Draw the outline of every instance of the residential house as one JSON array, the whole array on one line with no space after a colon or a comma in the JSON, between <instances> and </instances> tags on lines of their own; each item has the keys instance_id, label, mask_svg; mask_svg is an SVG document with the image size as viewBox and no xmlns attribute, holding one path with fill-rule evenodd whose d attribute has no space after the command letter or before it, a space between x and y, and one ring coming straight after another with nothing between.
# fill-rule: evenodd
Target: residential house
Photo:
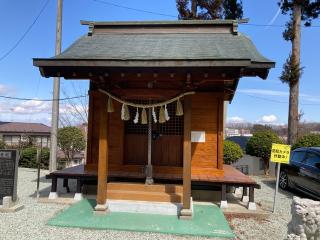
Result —
<instances>
[{"instance_id":1,"label":"residential house","mask_svg":"<svg viewBox=\"0 0 320 240\"><path fill-rule=\"evenodd\" d=\"M8 147L14 147L21 146L21 144L31 141L35 146L50 147L50 127L46 126L45 124L39 123L12 122L0 122L0 140L3 140Z\"/></svg>"}]
</instances>

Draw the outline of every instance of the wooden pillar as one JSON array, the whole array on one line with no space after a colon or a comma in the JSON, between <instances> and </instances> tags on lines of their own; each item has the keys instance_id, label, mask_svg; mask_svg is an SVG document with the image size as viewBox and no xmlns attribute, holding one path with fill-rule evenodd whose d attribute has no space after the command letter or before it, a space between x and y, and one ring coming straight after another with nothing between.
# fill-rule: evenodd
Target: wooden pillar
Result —
<instances>
[{"instance_id":1,"label":"wooden pillar","mask_svg":"<svg viewBox=\"0 0 320 240\"><path fill-rule=\"evenodd\" d=\"M98 162L98 173L97 196L97 204L94 211L100 212L104 212L108 209L106 200L107 198L106 194L107 190L107 186L108 152L107 129L108 124L107 101L107 97L100 92L99 117L99 139Z\"/></svg>"},{"instance_id":2,"label":"wooden pillar","mask_svg":"<svg viewBox=\"0 0 320 240\"><path fill-rule=\"evenodd\" d=\"M184 96L184 128L183 151L183 206L180 214L180 218L187 219L192 219L191 192L191 138L191 114L192 102L190 94L189 96Z\"/></svg>"},{"instance_id":3,"label":"wooden pillar","mask_svg":"<svg viewBox=\"0 0 320 240\"><path fill-rule=\"evenodd\" d=\"M218 122L217 139L217 157L218 169L223 170L223 152L224 136L224 132L223 134L224 128L224 102L222 98L219 98L218 101L218 114L217 118Z\"/></svg>"}]
</instances>

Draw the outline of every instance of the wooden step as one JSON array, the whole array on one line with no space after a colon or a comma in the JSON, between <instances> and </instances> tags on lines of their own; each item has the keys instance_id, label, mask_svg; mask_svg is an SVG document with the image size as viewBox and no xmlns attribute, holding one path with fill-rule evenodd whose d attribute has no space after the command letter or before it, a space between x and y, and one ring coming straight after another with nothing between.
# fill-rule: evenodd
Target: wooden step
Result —
<instances>
[{"instance_id":1,"label":"wooden step","mask_svg":"<svg viewBox=\"0 0 320 240\"><path fill-rule=\"evenodd\" d=\"M147 185L143 183L134 183L116 182L112 182L107 184L107 199L126 200L145 201L166 202L179 203L182 201L182 197L183 189L182 185L166 184L159 184Z\"/></svg>"},{"instance_id":2,"label":"wooden step","mask_svg":"<svg viewBox=\"0 0 320 240\"><path fill-rule=\"evenodd\" d=\"M154 192L136 191L116 190L107 190L107 198L109 199L124 200L147 201L162 202L181 203L182 199L182 194L169 193L159 192Z\"/></svg>"},{"instance_id":3,"label":"wooden step","mask_svg":"<svg viewBox=\"0 0 320 240\"><path fill-rule=\"evenodd\" d=\"M183 189L182 185L166 184L156 184L148 185L141 183L126 183L122 182L120 183L116 182L112 182L107 184L107 190L114 190L133 191L153 192L168 193L168 194L173 193L181 194L183 193Z\"/></svg>"}]
</instances>

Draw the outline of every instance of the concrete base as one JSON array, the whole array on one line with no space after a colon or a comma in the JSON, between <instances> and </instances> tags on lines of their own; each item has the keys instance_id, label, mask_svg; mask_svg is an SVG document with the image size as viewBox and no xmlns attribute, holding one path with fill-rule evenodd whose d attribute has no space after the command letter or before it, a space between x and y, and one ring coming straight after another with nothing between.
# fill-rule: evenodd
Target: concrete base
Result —
<instances>
[{"instance_id":1,"label":"concrete base","mask_svg":"<svg viewBox=\"0 0 320 240\"><path fill-rule=\"evenodd\" d=\"M20 204L16 204L12 201L12 197L10 196L7 196L3 197L3 202L2 200L3 205L0 206L0 212L3 213L10 213L18 211L22 209L23 209L24 206Z\"/></svg>"},{"instance_id":2,"label":"concrete base","mask_svg":"<svg viewBox=\"0 0 320 240\"><path fill-rule=\"evenodd\" d=\"M247 203L249 202L249 196L243 196L241 200L242 202Z\"/></svg>"},{"instance_id":3,"label":"concrete base","mask_svg":"<svg viewBox=\"0 0 320 240\"><path fill-rule=\"evenodd\" d=\"M97 204L94 209L94 214L99 214L97 215L103 214L101 215L107 214L108 206L107 202L104 204Z\"/></svg>"},{"instance_id":4,"label":"concrete base","mask_svg":"<svg viewBox=\"0 0 320 240\"><path fill-rule=\"evenodd\" d=\"M154 184L154 181L152 177L147 177L145 181L145 184L150 185Z\"/></svg>"},{"instance_id":5,"label":"concrete base","mask_svg":"<svg viewBox=\"0 0 320 240\"><path fill-rule=\"evenodd\" d=\"M247 206L248 210L250 210L254 211L258 208L256 208L256 204L253 202L249 202Z\"/></svg>"},{"instance_id":6,"label":"concrete base","mask_svg":"<svg viewBox=\"0 0 320 240\"><path fill-rule=\"evenodd\" d=\"M2 200L3 206L3 208L9 208L13 206L14 205L12 199L12 197L10 196L7 196L3 197L3 202Z\"/></svg>"},{"instance_id":7,"label":"concrete base","mask_svg":"<svg viewBox=\"0 0 320 240\"><path fill-rule=\"evenodd\" d=\"M83 194L81 193L75 193L74 198L74 200L79 201L81 201L83 198Z\"/></svg>"},{"instance_id":8,"label":"concrete base","mask_svg":"<svg viewBox=\"0 0 320 240\"><path fill-rule=\"evenodd\" d=\"M191 196L190 203L190 209L181 209L179 216L179 219L184 220L191 220L193 217L193 200Z\"/></svg>"},{"instance_id":9,"label":"concrete base","mask_svg":"<svg viewBox=\"0 0 320 240\"><path fill-rule=\"evenodd\" d=\"M228 202L226 201L221 201L220 204L220 208L227 208L228 206Z\"/></svg>"},{"instance_id":10,"label":"concrete base","mask_svg":"<svg viewBox=\"0 0 320 240\"><path fill-rule=\"evenodd\" d=\"M140 201L126 200L109 200L108 198L108 204L110 212L120 212L139 213L154 214L169 215L173 215L177 216L180 211L182 207L182 203L177 203L155 202Z\"/></svg>"},{"instance_id":11,"label":"concrete base","mask_svg":"<svg viewBox=\"0 0 320 240\"><path fill-rule=\"evenodd\" d=\"M58 198L59 197L57 192L50 192L48 199L53 200Z\"/></svg>"},{"instance_id":12,"label":"concrete base","mask_svg":"<svg viewBox=\"0 0 320 240\"><path fill-rule=\"evenodd\" d=\"M12 213L22 210L24 207L25 206L21 204L18 204L14 205L9 208L4 208L1 204L0 209L0 213Z\"/></svg>"},{"instance_id":13,"label":"concrete base","mask_svg":"<svg viewBox=\"0 0 320 240\"><path fill-rule=\"evenodd\" d=\"M182 209L180 212L180 214L179 219L184 220L191 220L193 218L193 214L191 209Z\"/></svg>"}]
</instances>

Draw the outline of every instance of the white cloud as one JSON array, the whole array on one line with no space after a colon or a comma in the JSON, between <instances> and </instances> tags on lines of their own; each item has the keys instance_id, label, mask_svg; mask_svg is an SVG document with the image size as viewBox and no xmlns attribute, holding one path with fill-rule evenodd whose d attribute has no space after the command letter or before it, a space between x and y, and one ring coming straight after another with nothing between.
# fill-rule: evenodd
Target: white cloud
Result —
<instances>
[{"instance_id":1,"label":"white cloud","mask_svg":"<svg viewBox=\"0 0 320 240\"><path fill-rule=\"evenodd\" d=\"M88 106L84 106L80 104L73 104L75 105L68 104L64 104L60 106L59 112L62 114L85 114L88 110Z\"/></svg>"},{"instance_id":2,"label":"white cloud","mask_svg":"<svg viewBox=\"0 0 320 240\"><path fill-rule=\"evenodd\" d=\"M261 121L265 123L274 123L278 121L278 119L275 115L271 114L272 115L266 115L262 116Z\"/></svg>"},{"instance_id":3,"label":"white cloud","mask_svg":"<svg viewBox=\"0 0 320 240\"><path fill-rule=\"evenodd\" d=\"M260 124L275 125L284 125L283 123L279 122L279 120L277 116L273 114L269 114L271 115L264 115L259 119L255 122Z\"/></svg>"},{"instance_id":4,"label":"white cloud","mask_svg":"<svg viewBox=\"0 0 320 240\"><path fill-rule=\"evenodd\" d=\"M227 119L227 122L230 123L242 123L246 121L242 118L237 116L233 116L235 117L231 117Z\"/></svg>"},{"instance_id":5,"label":"white cloud","mask_svg":"<svg viewBox=\"0 0 320 240\"><path fill-rule=\"evenodd\" d=\"M36 99L34 99L32 100L24 101L15 105L12 109L11 109L13 113L20 114L39 113L46 113L50 112L51 108L51 103L47 102L40 101Z\"/></svg>"},{"instance_id":6,"label":"white cloud","mask_svg":"<svg viewBox=\"0 0 320 240\"><path fill-rule=\"evenodd\" d=\"M3 95L4 95L8 92L9 88L6 86L2 84L0 84L0 94Z\"/></svg>"}]
</instances>

